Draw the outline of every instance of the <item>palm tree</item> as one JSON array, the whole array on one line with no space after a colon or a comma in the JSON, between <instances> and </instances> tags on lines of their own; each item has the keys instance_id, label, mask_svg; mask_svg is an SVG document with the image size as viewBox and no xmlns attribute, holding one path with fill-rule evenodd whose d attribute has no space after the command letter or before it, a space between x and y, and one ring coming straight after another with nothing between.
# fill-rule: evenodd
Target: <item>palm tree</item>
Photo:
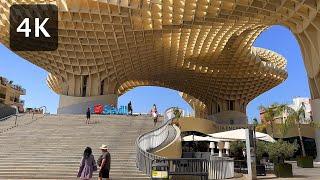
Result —
<instances>
[{"instance_id":1,"label":"palm tree","mask_svg":"<svg viewBox=\"0 0 320 180\"><path fill-rule=\"evenodd\" d=\"M278 115L278 109L279 105L276 103L273 104L268 107L262 106L261 106L258 108L264 112L264 119L270 124L271 128L271 136L274 137L274 124L273 124L277 115Z\"/></svg>"},{"instance_id":2,"label":"palm tree","mask_svg":"<svg viewBox=\"0 0 320 180\"><path fill-rule=\"evenodd\" d=\"M305 157L306 155L306 150L305 150L303 141L301 133L301 120L304 120L306 116L305 115L305 110L306 108L304 103L302 102L300 107L299 109L295 111L295 110L291 108L291 111L290 109L288 118L290 121L290 119L294 121L296 125L297 123L298 125L298 131L300 142L301 147L302 151L302 156Z\"/></svg>"},{"instance_id":3,"label":"palm tree","mask_svg":"<svg viewBox=\"0 0 320 180\"><path fill-rule=\"evenodd\" d=\"M305 104L302 102L300 107L296 110L292 108L285 104L279 106L279 110L283 112L281 113L284 114L284 113L288 114L287 118L285 122L286 124L297 125L298 133L299 138L302 151L302 156L304 157L306 156L305 147L304 149L304 144L301 132L301 121L305 119Z\"/></svg>"},{"instance_id":4,"label":"palm tree","mask_svg":"<svg viewBox=\"0 0 320 180\"><path fill-rule=\"evenodd\" d=\"M253 125L256 126L259 124L257 118L253 118Z\"/></svg>"}]
</instances>

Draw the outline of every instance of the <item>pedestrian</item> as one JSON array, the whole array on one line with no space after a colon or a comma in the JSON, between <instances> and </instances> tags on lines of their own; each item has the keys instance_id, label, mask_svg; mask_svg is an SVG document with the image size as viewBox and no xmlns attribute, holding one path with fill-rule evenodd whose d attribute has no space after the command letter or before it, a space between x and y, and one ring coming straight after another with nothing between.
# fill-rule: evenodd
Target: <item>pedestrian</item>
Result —
<instances>
[{"instance_id":1,"label":"pedestrian","mask_svg":"<svg viewBox=\"0 0 320 180\"><path fill-rule=\"evenodd\" d=\"M158 118L158 113L156 105L154 104L151 110L151 114L153 118L154 122L154 126L156 126Z\"/></svg>"},{"instance_id":2,"label":"pedestrian","mask_svg":"<svg viewBox=\"0 0 320 180\"><path fill-rule=\"evenodd\" d=\"M102 152L102 154L99 158L97 162L100 168L99 175L99 180L109 180L109 176L111 161L111 157L109 152L108 151L107 145L102 144L100 148Z\"/></svg>"},{"instance_id":3,"label":"pedestrian","mask_svg":"<svg viewBox=\"0 0 320 180\"><path fill-rule=\"evenodd\" d=\"M133 114L132 104L131 101L128 103L128 114L131 115Z\"/></svg>"},{"instance_id":4,"label":"pedestrian","mask_svg":"<svg viewBox=\"0 0 320 180\"><path fill-rule=\"evenodd\" d=\"M89 106L87 109L86 116L86 124L89 124L90 123L90 119L91 113Z\"/></svg>"},{"instance_id":5,"label":"pedestrian","mask_svg":"<svg viewBox=\"0 0 320 180\"><path fill-rule=\"evenodd\" d=\"M84 151L83 156L81 160L79 169L77 177L81 179L82 180L90 180L92 178L93 172L93 171L97 171L97 167L96 162L92 153L92 149L90 147L86 147L86 149Z\"/></svg>"}]
</instances>

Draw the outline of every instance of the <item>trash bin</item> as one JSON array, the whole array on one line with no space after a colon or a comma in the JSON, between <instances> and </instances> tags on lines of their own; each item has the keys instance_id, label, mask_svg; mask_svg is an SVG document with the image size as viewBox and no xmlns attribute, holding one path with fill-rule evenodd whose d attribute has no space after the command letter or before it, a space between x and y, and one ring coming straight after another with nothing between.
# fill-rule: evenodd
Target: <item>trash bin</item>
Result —
<instances>
[{"instance_id":1,"label":"trash bin","mask_svg":"<svg viewBox=\"0 0 320 180\"><path fill-rule=\"evenodd\" d=\"M158 179L156 180L165 179L169 179L169 167L168 162L167 162L163 160L153 160L152 164L151 179Z\"/></svg>"}]
</instances>

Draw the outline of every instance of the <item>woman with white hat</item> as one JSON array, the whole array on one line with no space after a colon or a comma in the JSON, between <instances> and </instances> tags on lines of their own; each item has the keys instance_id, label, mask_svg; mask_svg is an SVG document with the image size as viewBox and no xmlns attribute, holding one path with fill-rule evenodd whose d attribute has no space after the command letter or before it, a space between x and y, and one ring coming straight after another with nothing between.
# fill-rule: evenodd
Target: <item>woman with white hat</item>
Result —
<instances>
[{"instance_id":1,"label":"woman with white hat","mask_svg":"<svg viewBox=\"0 0 320 180\"><path fill-rule=\"evenodd\" d=\"M97 162L100 168L99 175L99 180L103 180L104 179L109 180L109 176L111 161L111 157L109 152L108 151L107 145L102 144L100 148L102 152L102 154L99 158Z\"/></svg>"}]
</instances>

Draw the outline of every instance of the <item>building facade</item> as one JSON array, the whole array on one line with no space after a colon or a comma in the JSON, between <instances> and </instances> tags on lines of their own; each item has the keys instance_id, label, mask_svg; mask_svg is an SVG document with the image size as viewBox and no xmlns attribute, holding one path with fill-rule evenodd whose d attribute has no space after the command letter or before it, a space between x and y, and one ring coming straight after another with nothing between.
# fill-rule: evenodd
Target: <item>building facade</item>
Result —
<instances>
[{"instance_id":1,"label":"building facade","mask_svg":"<svg viewBox=\"0 0 320 180\"><path fill-rule=\"evenodd\" d=\"M32 63L50 72L47 82L51 89L60 95L59 112L64 113L84 113L85 108L93 104L99 103L116 105L118 97L133 88L140 86L159 86L177 90L199 101L199 115L218 117L219 121L230 123L246 117L246 107L249 102L262 93L281 83L287 78L286 61L282 56L269 50L253 46L255 39L266 29L274 25L281 25L290 29L300 45L306 69L310 87L312 109L320 109L320 12L320 2L311 0L307 1L289 0L246 0L232 1L228 0L212 1L187 1L183 0L171 1L143 1L137 0L111 1L81 0L74 1L64 0L30 0L29 3L53 4L57 5L59 10L59 47L56 51L38 52L22 51L16 53ZM0 42L9 47L9 9L13 3L26 3L25 0L0 1ZM313 118L320 122L320 111L313 111ZM320 130L318 144L320 156Z\"/></svg>"},{"instance_id":2,"label":"building facade","mask_svg":"<svg viewBox=\"0 0 320 180\"><path fill-rule=\"evenodd\" d=\"M18 111L23 111L24 102L25 101L21 100L21 95L26 95L26 90L19 85L14 85L12 81L8 81L6 78L2 77L0 77L0 104L4 104L10 106L14 106L18 108L20 110Z\"/></svg>"},{"instance_id":3,"label":"building facade","mask_svg":"<svg viewBox=\"0 0 320 180\"><path fill-rule=\"evenodd\" d=\"M288 108L289 107L296 111L299 110L304 104L305 117L302 119L301 119L300 123L304 124L308 124L313 121L312 117L311 106L310 102L310 98L304 97L295 97L297 98L293 98L293 100L291 104L288 104ZM273 121L274 123L279 124L285 123L289 115L288 112L284 111L279 115L276 116ZM268 124L264 116L265 112L263 109L260 109L260 120L262 124Z\"/></svg>"},{"instance_id":4,"label":"building facade","mask_svg":"<svg viewBox=\"0 0 320 180\"><path fill-rule=\"evenodd\" d=\"M232 11L233 7L238 5L227 1L221 4L217 1L211 4L204 4L209 9L195 9L196 5L190 2L190 6L184 6L185 1L178 1L182 4L164 1L160 3L145 1L124 1L120 3L116 2L87 0L69 1L62 0L52 1L33 0L34 3L52 3L57 5L59 9L59 47L57 51L41 52L16 52L21 56L49 72L48 83L52 90L61 95L58 113L84 113L86 108L95 104L108 104L116 106L118 97L133 88L140 86L160 86L176 90L193 97L206 106L205 113L195 113L218 117L221 121L236 122L239 116L246 117L246 105L257 96L282 82L287 78L286 61L282 56L269 50L257 47L253 47L253 43L260 33L276 21L272 16L253 13L253 15L239 14L235 11L228 17L222 14ZM13 3L24 2L19 0L7 2L2 2L0 8L4 11L0 27L0 40L4 45L9 46L8 25L8 8Z\"/></svg>"}]
</instances>

